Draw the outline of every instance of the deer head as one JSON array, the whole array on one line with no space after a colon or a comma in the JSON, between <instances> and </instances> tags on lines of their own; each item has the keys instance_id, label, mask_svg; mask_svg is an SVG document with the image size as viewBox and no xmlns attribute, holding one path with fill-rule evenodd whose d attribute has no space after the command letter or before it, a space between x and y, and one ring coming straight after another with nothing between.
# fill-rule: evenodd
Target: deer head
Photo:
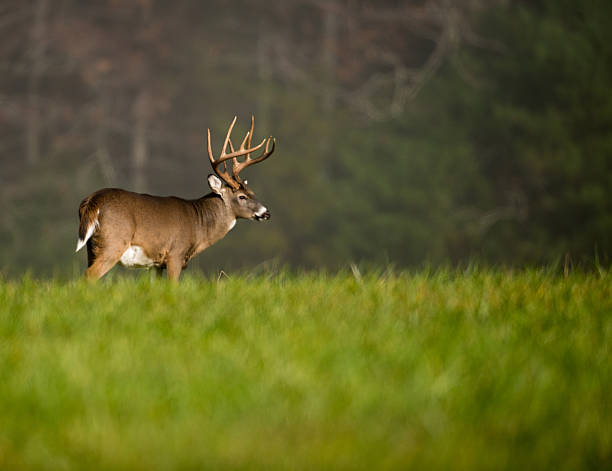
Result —
<instances>
[{"instance_id":1,"label":"deer head","mask_svg":"<svg viewBox=\"0 0 612 471\"><path fill-rule=\"evenodd\" d=\"M230 136L237 119L236 116L228 129L220 156L215 160L212 150L210 129L208 129L208 138L207 147L209 159L215 174L208 175L208 183L213 192L222 198L226 206L232 210L236 218L241 218L259 220L266 220L270 218L270 212L256 198L254 193L247 185L247 180L243 180L239 177L239 173L248 166L261 162L270 156L275 151L275 139L271 137L266 138L258 145L251 147L254 125L254 118L252 115L250 129L242 141L240 148L235 151ZM251 159L249 154L263 148L262 152L258 157ZM230 158L232 160L231 171L227 171ZM230 153L226 152L229 145ZM245 158L241 162L239 158Z\"/></svg>"}]
</instances>

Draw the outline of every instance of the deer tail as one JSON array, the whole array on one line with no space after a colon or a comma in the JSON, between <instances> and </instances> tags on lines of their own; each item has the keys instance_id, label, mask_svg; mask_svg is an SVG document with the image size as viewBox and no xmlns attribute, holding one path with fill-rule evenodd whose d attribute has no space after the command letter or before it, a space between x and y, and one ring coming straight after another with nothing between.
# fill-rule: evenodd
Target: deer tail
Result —
<instances>
[{"instance_id":1,"label":"deer tail","mask_svg":"<svg viewBox=\"0 0 612 471\"><path fill-rule=\"evenodd\" d=\"M76 249L76 253L85 245L96 229L99 225L98 216L100 211L98 206L91 195L82 201L79 207L79 217L80 219L78 239Z\"/></svg>"}]
</instances>

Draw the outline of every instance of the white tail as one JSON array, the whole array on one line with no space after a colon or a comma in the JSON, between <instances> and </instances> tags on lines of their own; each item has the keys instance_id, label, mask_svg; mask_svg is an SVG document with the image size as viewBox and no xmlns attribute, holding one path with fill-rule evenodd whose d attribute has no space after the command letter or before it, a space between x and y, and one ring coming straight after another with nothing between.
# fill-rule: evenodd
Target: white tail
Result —
<instances>
[{"instance_id":1,"label":"white tail","mask_svg":"<svg viewBox=\"0 0 612 471\"><path fill-rule=\"evenodd\" d=\"M77 244L75 252L77 252L83 247L93 234L95 229L99 226L99 222L97 217L99 214L99 208L96 213L96 217L94 221L89 223L84 237L77 240Z\"/></svg>"}]
</instances>

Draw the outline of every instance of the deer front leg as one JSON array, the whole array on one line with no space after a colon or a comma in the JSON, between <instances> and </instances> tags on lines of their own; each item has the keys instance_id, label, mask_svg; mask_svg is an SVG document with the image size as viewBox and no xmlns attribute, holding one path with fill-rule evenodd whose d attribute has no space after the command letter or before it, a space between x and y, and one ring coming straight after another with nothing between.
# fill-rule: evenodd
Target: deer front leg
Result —
<instances>
[{"instance_id":1,"label":"deer front leg","mask_svg":"<svg viewBox=\"0 0 612 471\"><path fill-rule=\"evenodd\" d=\"M168 277L169 280L175 282L179 279L183 264L182 259L177 257L178 258L172 258L167 261L166 265Z\"/></svg>"}]
</instances>

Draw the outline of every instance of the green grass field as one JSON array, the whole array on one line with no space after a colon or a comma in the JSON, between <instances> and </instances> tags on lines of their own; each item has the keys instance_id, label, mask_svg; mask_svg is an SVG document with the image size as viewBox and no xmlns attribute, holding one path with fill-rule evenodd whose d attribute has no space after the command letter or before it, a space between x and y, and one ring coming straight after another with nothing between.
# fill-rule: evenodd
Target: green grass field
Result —
<instances>
[{"instance_id":1,"label":"green grass field","mask_svg":"<svg viewBox=\"0 0 612 471\"><path fill-rule=\"evenodd\" d=\"M25 280L0 282L0 469L113 469L136 470L177 469L421 469L611 469L612 460L612 285L609 273L561 277L542 271L471 270L467 272L444 271L363 276L325 274L238 276L221 280L184 277L176 287L161 279L116 277L97 284Z\"/></svg>"}]
</instances>

